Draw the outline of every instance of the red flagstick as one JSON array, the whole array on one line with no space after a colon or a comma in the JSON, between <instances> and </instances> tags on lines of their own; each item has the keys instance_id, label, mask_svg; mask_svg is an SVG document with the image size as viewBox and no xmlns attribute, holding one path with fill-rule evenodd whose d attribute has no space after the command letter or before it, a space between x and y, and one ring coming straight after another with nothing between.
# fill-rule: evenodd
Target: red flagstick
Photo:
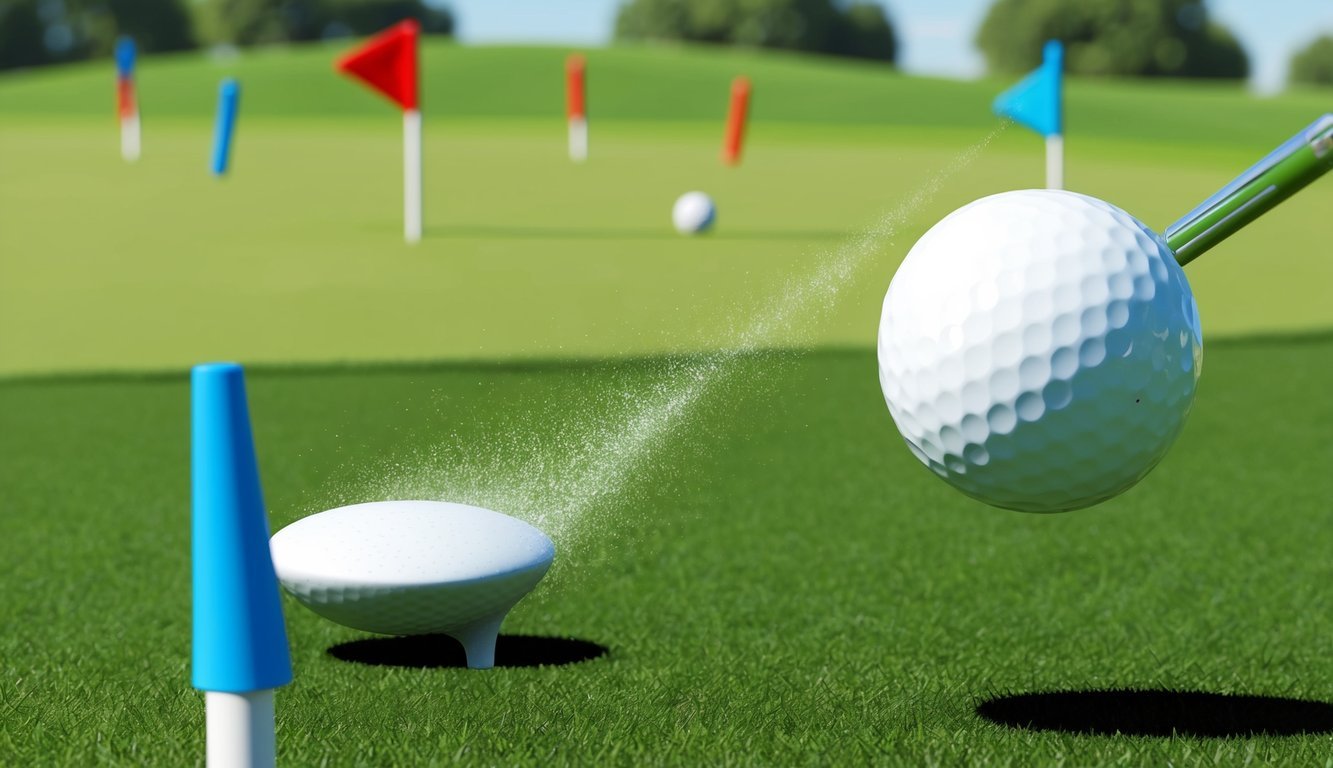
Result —
<instances>
[{"instance_id":1,"label":"red flagstick","mask_svg":"<svg viewBox=\"0 0 1333 768\"><path fill-rule=\"evenodd\" d=\"M414 243L420 240L422 232L422 150L421 113L419 107L418 22L410 19L399 23L370 39L359 48L339 59L336 64L337 70L360 80L398 105L403 111L404 139L404 231L407 242Z\"/></svg>"},{"instance_id":2,"label":"red flagstick","mask_svg":"<svg viewBox=\"0 0 1333 768\"><path fill-rule=\"evenodd\" d=\"M586 114L586 64L584 56L576 53L567 58L566 68L568 135L570 159L576 163L586 160L588 153L588 134Z\"/></svg>"},{"instance_id":3,"label":"red flagstick","mask_svg":"<svg viewBox=\"0 0 1333 768\"><path fill-rule=\"evenodd\" d=\"M751 87L750 81L745 76L739 76L732 83L730 107L722 156L723 162L728 165L739 165L746 124Z\"/></svg>"}]
</instances>

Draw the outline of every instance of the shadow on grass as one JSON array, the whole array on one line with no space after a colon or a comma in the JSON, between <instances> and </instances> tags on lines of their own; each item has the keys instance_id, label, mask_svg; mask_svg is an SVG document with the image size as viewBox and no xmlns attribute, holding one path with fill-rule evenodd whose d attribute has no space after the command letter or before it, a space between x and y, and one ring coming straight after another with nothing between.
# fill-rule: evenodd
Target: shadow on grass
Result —
<instances>
[{"instance_id":1,"label":"shadow on grass","mask_svg":"<svg viewBox=\"0 0 1333 768\"><path fill-rule=\"evenodd\" d=\"M427 238L453 239L491 239L584 240L662 240L679 239L684 237L674 231L668 223L660 227L640 228L615 227L573 228L507 226L458 226L428 227L424 233ZM835 240L845 238L849 232L836 230L739 230L724 229L700 236L705 239L783 241Z\"/></svg>"},{"instance_id":2,"label":"shadow on grass","mask_svg":"<svg viewBox=\"0 0 1333 768\"><path fill-rule=\"evenodd\" d=\"M1104 690L1015 694L993 698L980 704L976 711L982 717L999 724L1021 729L1104 735L1170 736L1174 735L1219 738L1265 735L1281 736L1333 732L1333 704L1278 697L1155 690Z\"/></svg>"},{"instance_id":3,"label":"shadow on grass","mask_svg":"<svg viewBox=\"0 0 1333 768\"><path fill-rule=\"evenodd\" d=\"M360 639L331 646L327 652L339 660L370 665L421 668L466 668L466 659L462 646L454 638L444 635L420 635L416 636L381 637ZM496 643L495 667L529 667L566 665L590 660L609 654L609 649L605 646L581 639L501 634Z\"/></svg>"}]
</instances>

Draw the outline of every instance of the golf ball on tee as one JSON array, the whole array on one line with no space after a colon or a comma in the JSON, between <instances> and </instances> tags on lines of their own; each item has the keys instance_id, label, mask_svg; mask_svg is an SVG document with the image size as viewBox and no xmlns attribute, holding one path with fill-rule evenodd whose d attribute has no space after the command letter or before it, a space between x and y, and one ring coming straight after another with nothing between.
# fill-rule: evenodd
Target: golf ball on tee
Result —
<instances>
[{"instance_id":1,"label":"golf ball on tee","mask_svg":"<svg viewBox=\"0 0 1333 768\"><path fill-rule=\"evenodd\" d=\"M540 581L553 561L555 547L546 535L527 523L494 511L462 504L425 501L383 501L341 507L300 519L271 536L270 548L277 578L300 602L323 617L352 628L386 634L408 635L442 633L461 641L471 668L492 667L497 633L508 611Z\"/></svg>"},{"instance_id":2,"label":"golf ball on tee","mask_svg":"<svg viewBox=\"0 0 1333 768\"><path fill-rule=\"evenodd\" d=\"M682 234L698 234L709 230L715 221L716 209L712 199L705 193L698 191L692 191L684 194L677 199L672 210L672 219L676 230Z\"/></svg>"},{"instance_id":3,"label":"golf ball on tee","mask_svg":"<svg viewBox=\"0 0 1333 768\"><path fill-rule=\"evenodd\" d=\"M934 226L916 243L893 278L884 301L878 340L879 379L891 416L914 456L964 494L996 506L1030 512L1058 512L1089 506L1113 497L1137 483L1161 460L1181 430L1192 405L1202 357L1202 338L1196 304L1185 276L1164 239L1120 209L1098 199L1065 191L1029 190L992 195L962 207Z\"/></svg>"}]
</instances>

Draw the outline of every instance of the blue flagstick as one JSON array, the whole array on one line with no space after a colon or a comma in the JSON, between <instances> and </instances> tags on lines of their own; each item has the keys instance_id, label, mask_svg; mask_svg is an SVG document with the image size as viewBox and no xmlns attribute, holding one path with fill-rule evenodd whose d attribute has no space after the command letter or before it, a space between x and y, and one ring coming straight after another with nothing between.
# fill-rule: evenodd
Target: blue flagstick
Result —
<instances>
[{"instance_id":1,"label":"blue flagstick","mask_svg":"<svg viewBox=\"0 0 1333 768\"><path fill-rule=\"evenodd\" d=\"M269 533L253 444L242 368L232 362L197 365L192 372L192 536L193 604L192 687L205 691L208 765L272 766L275 759L273 690L292 681L292 671L277 581L269 547Z\"/></svg>"},{"instance_id":2,"label":"blue flagstick","mask_svg":"<svg viewBox=\"0 0 1333 768\"><path fill-rule=\"evenodd\" d=\"M1042 65L1013 87L998 96L992 107L996 114L1024 125L1045 137L1047 149L1047 188L1058 189L1063 187L1063 46L1058 40L1047 41L1044 48Z\"/></svg>"},{"instance_id":3,"label":"blue flagstick","mask_svg":"<svg viewBox=\"0 0 1333 768\"><path fill-rule=\"evenodd\" d=\"M212 171L215 176L222 177L227 171L238 108L240 88L239 84L233 77L222 81L220 92L212 159Z\"/></svg>"}]
</instances>

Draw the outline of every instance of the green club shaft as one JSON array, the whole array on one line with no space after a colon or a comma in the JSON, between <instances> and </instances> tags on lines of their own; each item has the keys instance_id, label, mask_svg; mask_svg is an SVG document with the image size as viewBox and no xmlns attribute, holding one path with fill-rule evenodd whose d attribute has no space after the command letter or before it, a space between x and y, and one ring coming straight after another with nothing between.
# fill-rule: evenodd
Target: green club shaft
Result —
<instances>
[{"instance_id":1,"label":"green club shaft","mask_svg":"<svg viewBox=\"0 0 1333 768\"><path fill-rule=\"evenodd\" d=\"M1182 267L1333 168L1333 112L1316 120L1166 230L1166 239Z\"/></svg>"}]
</instances>

